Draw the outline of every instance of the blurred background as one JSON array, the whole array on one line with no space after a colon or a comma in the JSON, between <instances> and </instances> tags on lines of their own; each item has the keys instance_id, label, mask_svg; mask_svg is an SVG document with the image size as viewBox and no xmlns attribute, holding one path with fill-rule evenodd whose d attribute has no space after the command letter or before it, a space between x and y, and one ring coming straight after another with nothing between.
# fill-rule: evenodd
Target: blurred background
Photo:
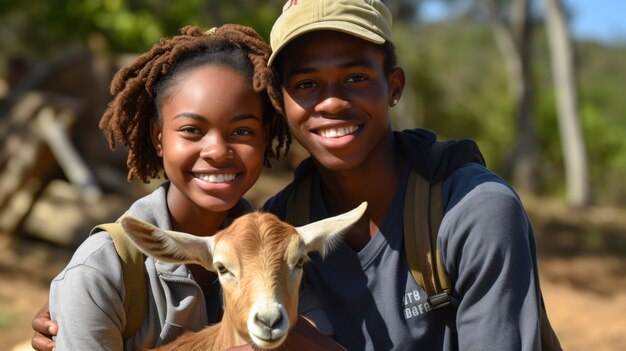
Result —
<instances>
[{"instance_id":1,"label":"blurred background","mask_svg":"<svg viewBox=\"0 0 626 351\"><path fill-rule=\"evenodd\" d=\"M435 130L441 138L473 138L480 144L489 168L504 177L519 192L532 221L537 237L541 280L550 319L566 350L626 350L626 180L626 19L626 2L617 0L387 0L387 4L394 14L394 34L400 62L409 78L400 104L393 111L394 129L421 127ZM94 224L115 220L133 201L158 185L162 179L148 184L126 181L125 149L109 150L96 124L109 99L108 86L114 72L163 37L175 35L188 23L208 28L230 22L253 26L266 40L284 2L280 0L24 0L0 2L0 227L0 345L9 350L31 338L30 320L47 299L49 281L61 270ZM287 158L266 171L247 197L258 205L289 181L294 167L306 154L295 145Z\"/></svg>"}]
</instances>

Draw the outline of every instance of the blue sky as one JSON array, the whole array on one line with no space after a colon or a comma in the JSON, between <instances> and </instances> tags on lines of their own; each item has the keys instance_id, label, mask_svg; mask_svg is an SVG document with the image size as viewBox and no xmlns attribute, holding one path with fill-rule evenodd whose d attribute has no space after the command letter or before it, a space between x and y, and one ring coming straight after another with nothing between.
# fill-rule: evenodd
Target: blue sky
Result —
<instances>
[{"instance_id":1,"label":"blue sky","mask_svg":"<svg viewBox=\"0 0 626 351\"><path fill-rule=\"evenodd\" d=\"M565 3L570 7L573 17L573 21L571 27L575 36L580 38L597 39L603 41L620 41L626 44L626 1L622 0L565 0Z\"/></svg>"},{"instance_id":2,"label":"blue sky","mask_svg":"<svg viewBox=\"0 0 626 351\"><path fill-rule=\"evenodd\" d=\"M626 43L626 0L563 0L565 4L570 10L573 16L570 25L572 29L574 36L581 39L592 39L609 43L615 42ZM423 7L424 15L431 18L440 18L445 15L445 10L437 0L426 0ZM544 0L538 0L541 7Z\"/></svg>"}]
</instances>

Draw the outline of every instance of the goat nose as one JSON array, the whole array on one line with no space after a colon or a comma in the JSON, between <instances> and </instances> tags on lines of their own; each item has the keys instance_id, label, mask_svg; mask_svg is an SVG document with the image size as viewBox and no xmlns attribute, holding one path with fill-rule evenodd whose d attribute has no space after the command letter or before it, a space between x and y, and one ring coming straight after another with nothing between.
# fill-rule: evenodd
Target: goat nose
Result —
<instances>
[{"instance_id":1,"label":"goat nose","mask_svg":"<svg viewBox=\"0 0 626 351\"><path fill-rule=\"evenodd\" d=\"M269 329L273 329L279 325L283 321L283 316L279 309L275 309L271 311L267 311L256 313L255 318L256 323L265 327Z\"/></svg>"}]
</instances>

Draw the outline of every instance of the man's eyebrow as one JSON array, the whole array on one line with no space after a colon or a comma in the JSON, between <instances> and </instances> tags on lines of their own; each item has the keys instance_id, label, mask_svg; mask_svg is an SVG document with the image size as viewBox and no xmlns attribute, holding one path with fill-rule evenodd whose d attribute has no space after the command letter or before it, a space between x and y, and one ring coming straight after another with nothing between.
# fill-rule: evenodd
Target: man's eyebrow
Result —
<instances>
[{"instance_id":1,"label":"man's eyebrow","mask_svg":"<svg viewBox=\"0 0 626 351\"><path fill-rule=\"evenodd\" d=\"M338 66L342 69L352 68L357 67L361 67L369 69L374 69L375 67L374 63L370 60L366 59L356 59L358 60L349 61L341 64ZM310 67L305 66L303 67L296 67L292 68L287 71L285 76L287 77L300 74L308 74L316 72L320 70L312 66Z\"/></svg>"},{"instance_id":2,"label":"man's eyebrow","mask_svg":"<svg viewBox=\"0 0 626 351\"><path fill-rule=\"evenodd\" d=\"M318 71L316 68L312 67L293 67L288 70L284 76L287 77L294 76L292 75L307 74L314 73Z\"/></svg>"},{"instance_id":3,"label":"man's eyebrow","mask_svg":"<svg viewBox=\"0 0 626 351\"><path fill-rule=\"evenodd\" d=\"M364 67L370 69L374 69L375 65L371 60L365 59L360 59L356 60L350 61L340 65L341 68Z\"/></svg>"}]
</instances>

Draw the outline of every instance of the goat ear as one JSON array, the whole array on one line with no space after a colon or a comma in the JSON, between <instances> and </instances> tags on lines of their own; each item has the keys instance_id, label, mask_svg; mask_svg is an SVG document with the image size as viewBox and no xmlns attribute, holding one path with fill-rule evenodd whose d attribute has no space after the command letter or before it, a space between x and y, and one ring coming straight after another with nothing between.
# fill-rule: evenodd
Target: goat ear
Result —
<instances>
[{"instance_id":1,"label":"goat ear","mask_svg":"<svg viewBox=\"0 0 626 351\"><path fill-rule=\"evenodd\" d=\"M175 263L192 263L199 264L206 268L212 267L212 247L214 241L212 237L201 237L181 232L163 230L153 225L128 215L125 215L120 218L120 222L127 235L136 246L145 254L156 258L161 261Z\"/></svg>"},{"instance_id":2,"label":"goat ear","mask_svg":"<svg viewBox=\"0 0 626 351\"><path fill-rule=\"evenodd\" d=\"M343 234L362 217L367 207L367 202L363 202L360 206L348 212L303 226L295 228L304 241L308 252L318 251L322 257L335 247Z\"/></svg>"}]
</instances>

